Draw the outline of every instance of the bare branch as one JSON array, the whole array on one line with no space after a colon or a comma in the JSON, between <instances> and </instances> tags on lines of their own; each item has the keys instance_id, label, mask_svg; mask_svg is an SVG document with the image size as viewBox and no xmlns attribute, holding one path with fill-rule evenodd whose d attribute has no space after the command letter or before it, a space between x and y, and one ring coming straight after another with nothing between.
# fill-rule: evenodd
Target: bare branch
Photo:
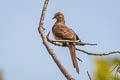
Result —
<instances>
[{"instance_id":1,"label":"bare branch","mask_svg":"<svg viewBox=\"0 0 120 80\"><path fill-rule=\"evenodd\" d=\"M50 40L50 39L48 40L52 43L57 42L65 43L63 42L72 42L77 44L75 45L82 45L80 46L89 45L97 45L97 44L85 43L78 41L80 40L75 41L67 40Z\"/></svg>"},{"instance_id":2,"label":"bare branch","mask_svg":"<svg viewBox=\"0 0 120 80\"><path fill-rule=\"evenodd\" d=\"M90 46L94 45L98 45L96 44L86 43L80 42L80 40L75 41L69 40L52 40L48 38L50 37L48 37L50 33L50 30L47 36L48 41L53 44L59 46L63 46L62 43L71 42L76 43L76 45L83 46L88 45L92 45ZM64 45L64 47L65 47L65 46Z\"/></svg>"},{"instance_id":3,"label":"bare branch","mask_svg":"<svg viewBox=\"0 0 120 80\"><path fill-rule=\"evenodd\" d=\"M52 42L62 42L60 43L68 42L72 42L81 44L79 40L77 41L65 40L49 40Z\"/></svg>"},{"instance_id":4,"label":"bare branch","mask_svg":"<svg viewBox=\"0 0 120 80\"><path fill-rule=\"evenodd\" d=\"M42 38L43 42L43 43L51 56L61 71L65 77L69 80L75 80L67 71L62 64L56 55L51 47L49 46L47 38L45 33L44 30L43 23L44 25L44 18L46 10L49 0L45 0L45 1L42 12L40 20L40 24L39 25L38 30Z\"/></svg>"},{"instance_id":5,"label":"bare branch","mask_svg":"<svg viewBox=\"0 0 120 80\"><path fill-rule=\"evenodd\" d=\"M118 73L120 73L120 66L118 66L116 72L115 73L117 79L119 77Z\"/></svg>"},{"instance_id":6,"label":"bare branch","mask_svg":"<svg viewBox=\"0 0 120 80\"><path fill-rule=\"evenodd\" d=\"M65 40L50 40L48 37L50 35L47 35L47 37L48 42L52 43L53 44L58 46L67 47L67 45L63 45L63 44L59 42L73 42L78 44L76 45L82 45L83 47L83 44L86 45L98 45L96 44L84 43L82 42L81 44L79 41L75 41ZM76 50L80 51L89 55L98 56L104 56L113 54L117 54L120 53L120 51L114 51L106 53L94 53L88 52L84 50L76 48ZM49 33L50 33L50 32L49 31Z\"/></svg>"},{"instance_id":7,"label":"bare branch","mask_svg":"<svg viewBox=\"0 0 120 80\"><path fill-rule=\"evenodd\" d=\"M80 58L76 57L80 62L83 62Z\"/></svg>"},{"instance_id":8,"label":"bare branch","mask_svg":"<svg viewBox=\"0 0 120 80\"><path fill-rule=\"evenodd\" d=\"M115 67L110 71L112 72L120 65L116 64Z\"/></svg>"},{"instance_id":9,"label":"bare branch","mask_svg":"<svg viewBox=\"0 0 120 80\"><path fill-rule=\"evenodd\" d=\"M89 79L89 80L93 80L92 79L88 71L87 72Z\"/></svg>"},{"instance_id":10,"label":"bare branch","mask_svg":"<svg viewBox=\"0 0 120 80\"><path fill-rule=\"evenodd\" d=\"M120 55L120 51L114 51L106 53L99 53L101 54L97 53L91 53L81 49L76 48L76 50L80 51L89 55L100 56L104 56L114 54L119 53Z\"/></svg>"}]
</instances>

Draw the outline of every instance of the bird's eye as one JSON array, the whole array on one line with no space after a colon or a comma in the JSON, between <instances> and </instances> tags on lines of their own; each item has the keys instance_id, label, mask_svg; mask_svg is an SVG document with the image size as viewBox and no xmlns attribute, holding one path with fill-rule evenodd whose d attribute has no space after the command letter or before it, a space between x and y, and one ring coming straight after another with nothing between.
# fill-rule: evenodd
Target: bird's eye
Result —
<instances>
[{"instance_id":1,"label":"bird's eye","mask_svg":"<svg viewBox=\"0 0 120 80\"><path fill-rule=\"evenodd\" d=\"M56 15L56 17L59 17L59 15Z\"/></svg>"}]
</instances>

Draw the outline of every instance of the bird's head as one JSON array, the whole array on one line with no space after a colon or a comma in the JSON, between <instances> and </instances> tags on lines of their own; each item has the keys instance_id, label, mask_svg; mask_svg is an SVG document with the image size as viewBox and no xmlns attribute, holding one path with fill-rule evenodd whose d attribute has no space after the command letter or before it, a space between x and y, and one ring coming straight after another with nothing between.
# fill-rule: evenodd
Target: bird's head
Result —
<instances>
[{"instance_id":1,"label":"bird's head","mask_svg":"<svg viewBox=\"0 0 120 80\"><path fill-rule=\"evenodd\" d=\"M53 19L57 19L57 21L64 21L64 17L63 13L59 12L58 12L54 15Z\"/></svg>"}]
</instances>

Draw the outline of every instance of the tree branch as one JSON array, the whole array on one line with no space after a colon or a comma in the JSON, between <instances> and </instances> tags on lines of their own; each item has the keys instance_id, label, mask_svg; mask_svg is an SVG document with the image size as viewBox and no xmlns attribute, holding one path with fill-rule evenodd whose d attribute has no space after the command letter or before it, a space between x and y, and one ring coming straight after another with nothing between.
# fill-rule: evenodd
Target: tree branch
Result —
<instances>
[{"instance_id":1,"label":"tree branch","mask_svg":"<svg viewBox=\"0 0 120 80\"><path fill-rule=\"evenodd\" d=\"M85 45L98 45L96 44L85 43L78 41L80 40L75 41L67 40L50 40L48 37L49 42L53 43L60 42L58 43L62 42L61 43L71 42L76 43L76 45L84 46Z\"/></svg>"},{"instance_id":2,"label":"tree branch","mask_svg":"<svg viewBox=\"0 0 120 80\"><path fill-rule=\"evenodd\" d=\"M49 32L47 36L48 43L49 42L53 44L58 46L67 47L67 45L63 45L62 43L67 42L72 42L76 43L76 45L84 46L85 45L92 45L90 46L94 45L98 45L97 44L85 43L79 41L75 41L65 40L50 40L48 36L49 36L50 32ZM76 50L80 51L87 54L87 55L100 56L104 56L114 54L118 54L119 53L120 55L120 51L114 51L106 53L93 53L80 49L76 48ZM60 42L61 42L61 43L60 44Z\"/></svg>"},{"instance_id":3,"label":"tree branch","mask_svg":"<svg viewBox=\"0 0 120 80\"><path fill-rule=\"evenodd\" d=\"M88 71L87 70L87 74L89 78L89 80L93 80L92 79Z\"/></svg>"},{"instance_id":4,"label":"tree branch","mask_svg":"<svg viewBox=\"0 0 120 80\"><path fill-rule=\"evenodd\" d=\"M43 23L44 25L44 18L46 10L49 0L45 0L45 1L42 12L39 25L38 30L40 34L43 41L43 43L49 53L59 68L60 70L63 74L68 80L75 80L67 71L62 64L56 55L51 47L49 46L47 38L45 33L44 30Z\"/></svg>"},{"instance_id":5,"label":"tree branch","mask_svg":"<svg viewBox=\"0 0 120 80\"><path fill-rule=\"evenodd\" d=\"M106 53L91 53L81 49L76 48L76 50L80 51L89 55L98 56L104 56L114 54L119 53L120 55L120 51L114 51Z\"/></svg>"}]
</instances>

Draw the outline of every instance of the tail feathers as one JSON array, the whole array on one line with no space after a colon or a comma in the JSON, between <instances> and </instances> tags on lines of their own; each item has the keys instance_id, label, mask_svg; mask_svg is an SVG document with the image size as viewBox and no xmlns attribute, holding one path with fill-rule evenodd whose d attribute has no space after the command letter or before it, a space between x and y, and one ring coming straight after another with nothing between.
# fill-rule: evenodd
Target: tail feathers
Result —
<instances>
[{"instance_id":1,"label":"tail feathers","mask_svg":"<svg viewBox=\"0 0 120 80\"><path fill-rule=\"evenodd\" d=\"M75 44L71 43L70 42L69 48L72 61L73 65L79 75L79 69L76 56L75 49Z\"/></svg>"}]
</instances>

